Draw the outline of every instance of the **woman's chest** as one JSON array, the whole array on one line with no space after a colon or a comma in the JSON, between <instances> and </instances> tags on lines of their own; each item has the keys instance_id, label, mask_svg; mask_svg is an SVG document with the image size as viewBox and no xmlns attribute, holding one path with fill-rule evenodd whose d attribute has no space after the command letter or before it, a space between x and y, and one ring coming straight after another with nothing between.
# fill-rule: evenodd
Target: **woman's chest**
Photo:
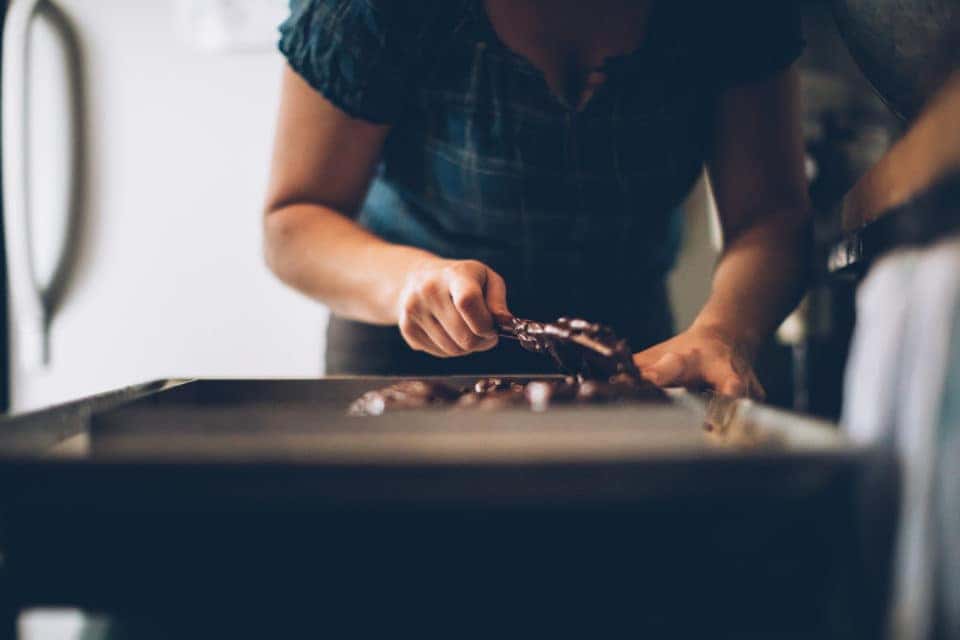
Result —
<instances>
[{"instance_id":1,"label":"woman's chest","mask_svg":"<svg viewBox=\"0 0 960 640\"><path fill-rule=\"evenodd\" d=\"M569 0L477 0L477 11L492 37L506 50L537 70L551 90L559 99L573 106L581 106L588 101L605 76L598 71L609 58L625 56L639 49L645 41L649 14L649 3L643 0L595 0L591 3Z\"/></svg>"},{"instance_id":2,"label":"woman's chest","mask_svg":"<svg viewBox=\"0 0 960 640\"><path fill-rule=\"evenodd\" d=\"M705 87L651 65L627 60L606 70L607 78L582 110L570 109L548 86L542 73L482 41L447 52L445 59L427 74L410 96L408 114L391 135L387 158L404 157L407 175L431 191L464 199L499 191L509 200L518 188L559 198L572 187L587 185L629 198L642 192L653 198L675 199L677 190L685 190L701 167L711 135L713 98Z\"/></svg>"}]
</instances>

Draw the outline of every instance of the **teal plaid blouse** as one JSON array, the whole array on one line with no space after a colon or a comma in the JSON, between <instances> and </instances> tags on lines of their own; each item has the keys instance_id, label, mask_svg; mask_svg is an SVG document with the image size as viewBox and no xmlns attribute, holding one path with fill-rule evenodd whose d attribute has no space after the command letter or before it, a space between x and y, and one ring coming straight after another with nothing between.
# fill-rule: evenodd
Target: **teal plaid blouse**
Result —
<instances>
[{"instance_id":1,"label":"teal plaid blouse","mask_svg":"<svg viewBox=\"0 0 960 640\"><path fill-rule=\"evenodd\" d=\"M680 235L679 206L700 173L712 140L715 99L728 87L764 79L788 66L800 53L803 45L796 13L786 0L699 1L665 0L655 5L644 44L630 55L609 59L602 70L608 78L580 112L552 92L540 71L501 42L489 22L481 0L291 0L291 16L280 26L280 48L294 70L335 105L354 118L392 125L378 173L359 216L359 223L389 241L420 247L445 257L482 260L507 280L511 308L517 314L541 319L572 314L611 324L637 347L668 336L671 329L667 306L657 293L676 256Z\"/></svg>"}]
</instances>

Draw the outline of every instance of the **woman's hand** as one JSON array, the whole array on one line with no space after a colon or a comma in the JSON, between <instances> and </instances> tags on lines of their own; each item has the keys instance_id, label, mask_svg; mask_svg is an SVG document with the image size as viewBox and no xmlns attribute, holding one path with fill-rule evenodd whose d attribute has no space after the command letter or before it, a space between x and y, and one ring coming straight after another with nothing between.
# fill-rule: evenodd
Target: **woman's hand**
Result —
<instances>
[{"instance_id":1,"label":"woman's hand","mask_svg":"<svg viewBox=\"0 0 960 640\"><path fill-rule=\"evenodd\" d=\"M634 356L635 363L647 379L660 386L709 387L724 395L761 399L765 398L765 392L756 377L747 350L715 329L693 327L679 335Z\"/></svg>"},{"instance_id":2,"label":"woman's hand","mask_svg":"<svg viewBox=\"0 0 960 640\"><path fill-rule=\"evenodd\" d=\"M432 258L420 263L408 273L398 301L398 324L402 335L411 348L440 357L460 356L475 352L490 350L498 343L498 336L494 318L498 316L511 316L506 304L506 286L502 277L483 263L471 260L461 261Z\"/></svg>"}]
</instances>

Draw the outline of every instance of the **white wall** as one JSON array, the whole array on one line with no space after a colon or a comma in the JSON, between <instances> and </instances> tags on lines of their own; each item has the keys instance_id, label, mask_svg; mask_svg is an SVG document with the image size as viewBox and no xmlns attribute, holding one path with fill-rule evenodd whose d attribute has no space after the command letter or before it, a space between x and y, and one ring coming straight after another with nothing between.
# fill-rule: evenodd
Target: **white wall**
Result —
<instances>
[{"instance_id":1,"label":"white wall","mask_svg":"<svg viewBox=\"0 0 960 640\"><path fill-rule=\"evenodd\" d=\"M72 21L81 40L88 95L89 183L82 251L73 286L53 325L51 368L15 371L14 390L16 406L24 408L162 376L310 376L320 372L324 315L320 307L283 288L267 271L261 260L260 215L267 174L282 58L277 53L213 54L196 51L177 36L176 3L153 0L57 0ZM34 191L56 188L56 157L64 151L54 142L36 150L37 164L51 168L34 179ZM57 104L38 104L31 115L36 123L58 117ZM36 82L57 82L56 77L40 77ZM41 49L38 69L47 69ZM36 212L41 220L53 210Z\"/></svg>"},{"instance_id":2,"label":"white wall","mask_svg":"<svg viewBox=\"0 0 960 640\"><path fill-rule=\"evenodd\" d=\"M683 330L691 324L709 296L713 272L718 256L718 248L720 244L720 233L715 204L706 180L701 178L684 205L685 215L685 226L682 248L676 266L670 275L668 282L677 331Z\"/></svg>"}]
</instances>

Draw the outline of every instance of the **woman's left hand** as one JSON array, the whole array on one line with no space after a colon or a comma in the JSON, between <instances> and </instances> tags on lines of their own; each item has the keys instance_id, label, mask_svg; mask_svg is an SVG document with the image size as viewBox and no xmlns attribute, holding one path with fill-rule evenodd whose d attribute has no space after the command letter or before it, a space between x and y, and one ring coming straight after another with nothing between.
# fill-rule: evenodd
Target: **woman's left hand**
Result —
<instances>
[{"instance_id":1,"label":"woman's left hand","mask_svg":"<svg viewBox=\"0 0 960 640\"><path fill-rule=\"evenodd\" d=\"M718 330L693 327L669 340L634 355L634 360L644 377L661 387L680 386L696 388L707 386L724 395L762 399L766 396L754 372L747 350Z\"/></svg>"}]
</instances>

